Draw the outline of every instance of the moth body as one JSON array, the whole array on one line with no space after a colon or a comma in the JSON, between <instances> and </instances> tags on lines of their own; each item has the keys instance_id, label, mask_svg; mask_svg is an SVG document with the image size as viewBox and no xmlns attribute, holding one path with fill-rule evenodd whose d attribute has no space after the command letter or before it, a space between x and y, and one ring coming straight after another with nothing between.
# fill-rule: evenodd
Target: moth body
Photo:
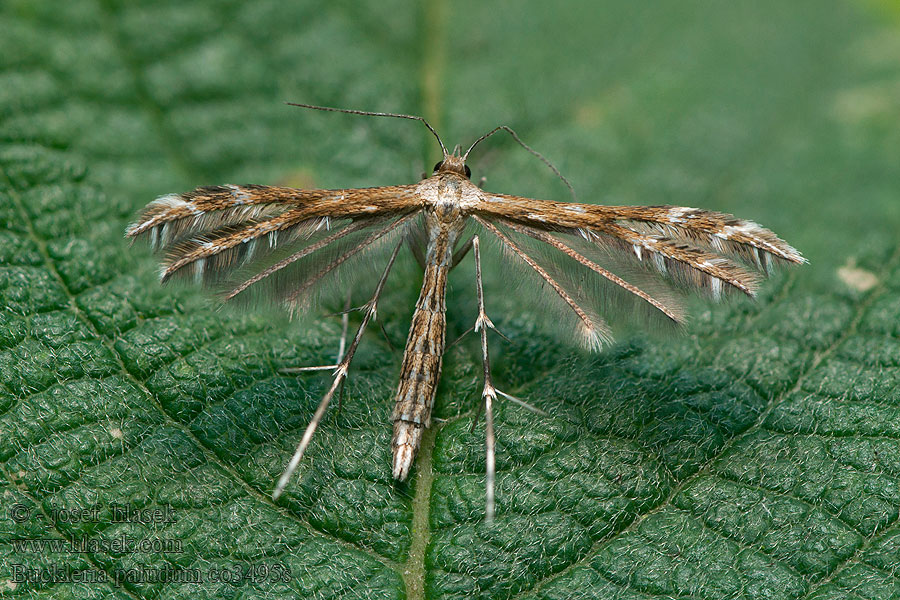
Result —
<instances>
[{"instance_id":1,"label":"moth body","mask_svg":"<svg viewBox=\"0 0 900 600\"><path fill-rule=\"evenodd\" d=\"M422 434L430 424L435 395L439 381L446 336L446 290L448 274L453 265L454 253L467 220L461 211L466 193L473 193L468 187L475 188L453 162L445 159L437 173L421 182L419 189L425 204L422 217L427 247L425 254L423 282L412 320L402 361L399 384L393 412L392 471L393 477L401 481L406 479L421 443Z\"/></svg>"},{"instance_id":2,"label":"moth body","mask_svg":"<svg viewBox=\"0 0 900 600\"><path fill-rule=\"evenodd\" d=\"M399 385L392 417L394 433L392 442L393 458L393 477L399 480L405 480L419 447L424 429L430 426L431 412L440 375L446 335L446 297L447 277L453 261L454 250L465 223L451 203L425 209L423 216L427 238L427 247L422 287L414 312L402 361Z\"/></svg>"}]
</instances>

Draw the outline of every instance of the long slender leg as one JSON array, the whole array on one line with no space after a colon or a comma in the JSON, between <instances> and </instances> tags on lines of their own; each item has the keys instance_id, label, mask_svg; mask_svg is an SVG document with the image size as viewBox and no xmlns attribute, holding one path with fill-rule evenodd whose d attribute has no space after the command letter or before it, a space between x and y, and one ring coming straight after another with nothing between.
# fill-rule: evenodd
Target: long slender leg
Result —
<instances>
[{"instance_id":1,"label":"long slender leg","mask_svg":"<svg viewBox=\"0 0 900 600\"><path fill-rule=\"evenodd\" d=\"M351 289L348 288L344 309L342 315L342 331L336 361L340 362L345 352L347 336L349 324L349 314L351 306Z\"/></svg>"},{"instance_id":2,"label":"long slender leg","mask_svg":"<svg viewBox=\"0 0 900 600\"><path fill-rule=\"evenodd\" d=\"M285 374L292 374L309 371L324 370L333 369L337 368L345 352L349 323L349 314L351 310L351 290L348 288L344 309L341 314L342 319L342 332L339 341L339 346L335 364L318 366L300 367L289 367L280 369L279 372Z\"/></svg>"},{"instance_id":3,"label":"long slender leg","mask_svg":"<svg viewBox=\"0 0 900 600\"><path fill-rule=\"evenodd\" d=\"M494 328L493 324L487 316L484 307L484 299L481 268L479 239L477 235L472 238L472 244L475 260L477 296L478 302L478 316L473 330L481 332L481 344L483 359L483 366L484 386L482 394L486 421L486 507L485 518L487 522L492 521L494 516L495 455L495 441L493 423L493 403L496 398L497 391L493 385L490 369L487 335L487 328Z\"/></svg>"},{"instance_id":4,"label":"long slender leg","mask_svg":"<svg viewBox=\"0 0 900 600\"><path fill-rule=\"evenodd\" d=\"M342 329L336 361L340 362L345 352L347 336L349 325L349 315L351 304L351 295L352 291L348 287L344 309L342 315ZM345 388L344 382L341 383L338 399L338 413L340 414L342 406L342 402Z\"/></svg>"},{"instance_id":5,"label":"long slender leg","mask_svg":"<svg viewBox=\"0 0 900 600\"><path fill-rule=\"evenodd\" d=\"M462 334L453 341L446 346L445 352L450 349L457 344L463 339L470 333L474 332L474 326L469 328Z\"/></svg>"},{"instance_id":6,"label":"long slender leg","mask_svg":"<svg viewBox=\"0 0 900 600\"><path fill-rule=\"evenodd\" d=\"M370 320L376 317L377 303L383 289L389 273L404 242L402 240L394 250L370 300L365 306L365 311L363 319L352 342L341 360L336 367L334 380L319 405L305 431L288 465L279 480L273 493L273 501L281 495L299 463L336 390L346 377L350 363L360 342L365 329Z\"/></svg>"},{"instance_id":7,"label":"long slender leg","mask_svg":"<svg viewBox=\"0 0 900 600\"><path fill-rule=\"evenodd\" d=\"M481 344L483 359L483 368L484 386L482 394L486 423L485 429L486 441L486 502L485 519L487 523L493 520L495 512L495 441L493 417L493 403L499 395L536 413L545 416L550 416L546 412L539 409L526 402L495 388L493 384L490 368L487 334L489 328L500 334L485 312L482 273L481 267L479 238L476 234L472 239L472 247L475 259L476 273L476 283L478 306L478 316L473 330L481 333ZM480 417L480 405L474 421Z\"/></svg>"},{"instance_id":8,"label":"long slender leg","mask_svg":"<svg viewBox=\"0 0 900 600\"><path fill-rule=\"evenodd\" d=\"M451 269L455 267L468 253L472 246L474 236L468 239L461 247L454 251L451 264Z\"/></svg>"}]
</instances>

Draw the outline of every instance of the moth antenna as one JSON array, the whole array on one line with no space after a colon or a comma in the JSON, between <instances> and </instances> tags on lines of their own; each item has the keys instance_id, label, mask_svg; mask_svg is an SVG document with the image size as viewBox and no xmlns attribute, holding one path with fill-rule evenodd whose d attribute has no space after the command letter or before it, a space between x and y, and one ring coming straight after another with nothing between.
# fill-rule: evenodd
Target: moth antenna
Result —
<instances>
[{"instance_id":1,"label":"moth antenna","mask_svg":"<svg viewBox=\"0 0 900 600\"><path fill-rule=\"evenodd\" d=\"M530 153L539 159L552 170L552 171L568 188L572 197L573 201L577 201L576 193L573 187L566 177L544 156L523 142L515 132L509 127L504 125L500 125L480 137L471 145L462 158L465 163L469 154L478 144L499 131L504 131L510 134L517 143Z\"/></svg>"},{"instance_id":2,"label":"moth antenna","mask_svg":"<svg viewBox=\"0 0 900 600\"><path fill-rule=\"evenodd\" d=\"M440 145L445 159L449 157L449 153L435 129L431 126L425 118L420 116L394 113L366 111L328 107L300 103L286 102L287 105L318 110L322 111L337 112L367 116L400 118L405 119L421 121L435 137Z\"/></svg>"}]
</instances>

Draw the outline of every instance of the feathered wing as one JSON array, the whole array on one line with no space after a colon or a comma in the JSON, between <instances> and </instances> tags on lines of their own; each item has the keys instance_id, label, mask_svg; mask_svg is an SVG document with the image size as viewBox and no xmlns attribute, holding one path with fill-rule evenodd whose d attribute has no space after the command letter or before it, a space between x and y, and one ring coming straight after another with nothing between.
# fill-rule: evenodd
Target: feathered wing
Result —
<instances>
[{"instance_id":1,"label":"feathered wing","mask_svg":"<svg viewBox=\"0 0 900 600\"><path fill-rule=\"evenodd\" d=\"M254 185L202 187L184 194L164 196L149 204L125 233L132 238L147 237L154 248L164 254L160 272L161 281L183 277L218 288L226 299L272 299L284 302L292 308L303 307L321 294L327 282L335 282L338 275L352 270L339 268L351 263L374 264L372 254L383 250L388 242L405 231L405 227L422 206L413 185L340 190L308 190Z\"/></svg>"},{"instance_id":2,"label":"feathered wing","mask_svg":"<svg viewBox=\"0 0 900 600\"><path fill-rule=\"evenodd\" d=\"M555 325L553 329L568 339L576 339L585 347L595 349L612 338L612 325L619 326L623 320L637 322L655 329L670 328L683 322L685 317L681 299L655 275L642 268L622 268L623 261L614 256L593 256L584 240L496 219L491 221L473 214L473 219L483 227L485 242L499 248L506 259L501 265L513 271L506 281L518 287L517 299L532 300L552 315L547 320Z\"/></svg>"},{"instance_id":3,"label":"feathered wing","mask_svg":"<svg viewBox=\"0 0 900 600\"><path fill-rule=\"evenodd\" d=\"M527 245L528 239L501 225L474 216L475 221L488 233L486 241L496 241L496 246L507 259L503 264L514 268L513 276L504 277L505 283L516 285L525 293L539 291L533 298L545 309L552 311L554 322L562 325L561 330L566 334L571 334L589 348L597 348L610 339L611 333L609 326L586 295L584 286L574 285L563 276L560 265L540 255Z\"/></svg>"},{"instance_id":4,"label":"feathered wing","mask_svg":"<svg viewBox=\"0 0 900 600\"><path fill-rule=\"evenodd\" d=\"M797 251L770 231L754 223L720 213L684 207L614 207L534 200L515 196L484 194L471 210L471 215L504 244L517 244L521 254L540 264L571 300L577 298L579 306L586 314L597 314L597 332L602 332L602 317L617 304L619 309L627 307L629 298L634 308L664 315L672 323L682 322L684 315L679 298L647 271L654 271L677 288L705 292L716 300L732 290L754 295L761 277L767 275L774 263L801 263L805 261ZM593 303L593 313L585 309Z\"/></svg>"}]
</instances>

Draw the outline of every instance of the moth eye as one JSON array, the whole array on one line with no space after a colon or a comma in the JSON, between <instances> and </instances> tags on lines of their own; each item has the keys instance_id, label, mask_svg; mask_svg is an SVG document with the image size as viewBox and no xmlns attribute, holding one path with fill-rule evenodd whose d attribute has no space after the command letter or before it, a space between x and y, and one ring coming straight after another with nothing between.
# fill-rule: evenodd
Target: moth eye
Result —
<instances>
[{"instance_id":1,"label":"moth eye","mask_svg":"<svg viewBox=\"0 0 900 600\"><path fill-rule=\"evenodd\" d=\"M433 171L436 172L439 170L443 163L443 161L440 161L435 164Z\"/></svg>"},{"instance_id":2,"label":"moth eye","mask_svg":"<svg viewBox=\"0 0 900 600\"><path fill-rule=\"evenodd\" d=\"M471 176L471 171L468 165L464 165L465 174L467 178L470 178Z\"/></svg>"}]
</instances>

